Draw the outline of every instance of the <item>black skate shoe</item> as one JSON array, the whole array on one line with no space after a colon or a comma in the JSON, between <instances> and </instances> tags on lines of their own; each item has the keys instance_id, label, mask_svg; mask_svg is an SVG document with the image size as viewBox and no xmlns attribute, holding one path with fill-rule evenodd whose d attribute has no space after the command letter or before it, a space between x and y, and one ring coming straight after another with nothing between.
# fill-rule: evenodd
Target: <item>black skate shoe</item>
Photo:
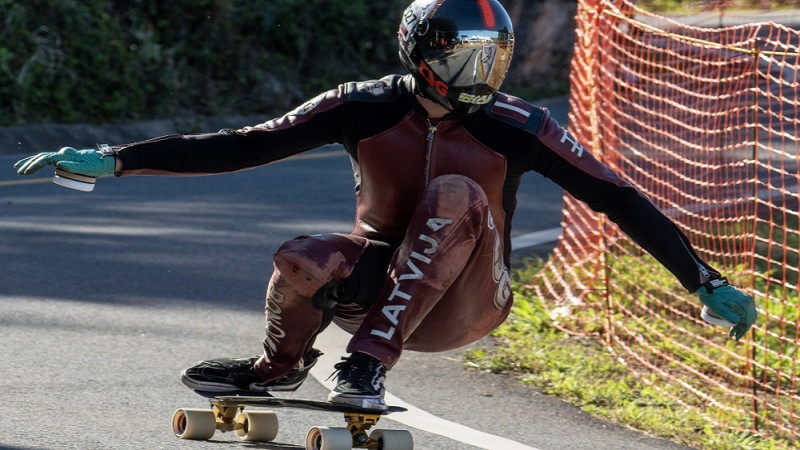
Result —
<instances>
[{"instance_id":1,"label":"black skate shoe","mask_svg":"<svg viewBox=\"0 0 800 450\"><path fill-rule=\"evenodd\" d=\"M377 359L369 355L361 353L355 353L334 366L338 371L338 378L337 385L327 398L330 402L347 404L365 408L384 410L388 408L384 400L384 384L386 372L385 366Z\"/></svg>"},{"instance_id":2,"label":"black skate shoe","mask_svg":"<svg viewBox=\"0 0 800 450\"><path fill-rule=\"evenodd\" d=\"M322 353L314 348L303 356L302 362L283 377L276 380L264 382L252 367L259 357L235 359L229 358L202 361L182 371L180 377L182 382L191 389L202 392L208 392L218 394L230 393L241 394L264 394L265 392L294 391L302 384L319 357Z\"/></svg>"}]
</instances>

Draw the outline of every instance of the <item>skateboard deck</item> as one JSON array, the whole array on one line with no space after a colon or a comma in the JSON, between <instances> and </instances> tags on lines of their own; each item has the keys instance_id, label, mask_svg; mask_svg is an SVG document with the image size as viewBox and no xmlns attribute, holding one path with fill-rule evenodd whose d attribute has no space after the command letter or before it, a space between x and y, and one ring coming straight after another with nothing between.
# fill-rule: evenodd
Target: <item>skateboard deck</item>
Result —
<instances>
[{"instance_id":1,"label":"skateboard deck","mask_svg":"<svg viewBox=\"0 0 800 450\"><path fill-rule=\"evenodd\" d=\"M275 439L278 431L278 415L273 411L263 409L297 408L344 414L345 426L341 428L317 426L311 428L306 437L306 449L324 449L333 450L357 448L392 450L413 450L413 438L407 430L374 430L368 434L369 429L377 423L381 416L392 413L406 411L403 407L390 406L385 410L378 410L324 401L266 396L246 396L242 395L216 396L200 393L209 398L211 409L199 409L181 408L174 413L172 421L173 432L180 438L210 440L218 429L223 432L234 431L242 440L267 442Z\"/></svg>"}]
</instances>

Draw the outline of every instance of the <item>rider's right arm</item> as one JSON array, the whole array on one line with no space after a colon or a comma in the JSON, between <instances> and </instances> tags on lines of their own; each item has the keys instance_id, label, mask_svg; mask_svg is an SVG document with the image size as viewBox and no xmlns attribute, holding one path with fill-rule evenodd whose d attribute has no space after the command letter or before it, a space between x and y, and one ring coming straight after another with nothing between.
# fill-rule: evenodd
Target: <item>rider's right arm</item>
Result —
<instances>
[{"instance_id":1,"label":"rider's right arm","mask_svg":"<svg viewBox=\"0 0 800 450\"><path fill-rule=\"evenodd\" d=\"M283 116L253 127L248 127L237 130L225 129L217 133L188 135L171 135L114 147L121 167L120 175L153 175L198 175L231 172L263 165L324 145L339 142L338 119L342 116L340 108L343 104L339 89L324 93Z\"/></svg>"},{"instance_id":2,"label":"rider's right arm","mask_svg":"<svg viewBox=\"0 0 800 450\"><path fill-rule=\"evenodd\" d=\"M355 159L355 150L360 140L384 131L401 121L407 114L410 107L407 84L412 78L391 75L378 80L346 83L312 98L286 114L258 125L237 130L223 130L218 133L186 136L167 136L115 148L122 165L121 175L138 174L209 174L236 171L266 164L328 144L342 143Z\"/></svg>"}]
</instances>

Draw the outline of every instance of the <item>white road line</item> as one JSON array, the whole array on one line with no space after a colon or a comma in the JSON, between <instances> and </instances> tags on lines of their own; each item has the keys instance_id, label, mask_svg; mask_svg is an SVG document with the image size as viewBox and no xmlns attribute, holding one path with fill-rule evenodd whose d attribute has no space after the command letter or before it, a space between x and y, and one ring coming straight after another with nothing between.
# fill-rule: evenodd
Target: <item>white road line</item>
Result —
<instances>
[{"instance_id":1,"label":"white road line","mask_svg":"<svg viewBox=\"0 0 800 450\"><path fill-rule=\"evenodd\" d=\"M555 242L561 234L562 228L560 227L556 227L526 234L515 237L512 238L512 249L516 250L548 243Z\"/></svg>"},{"instance_id":2,"label":"white road line","mask_svg":"<svg viewBox=\"0 0 800 450\"><path fill-rule=\"evenodd\" d=\"M21 185L30 184L36 184L43 183L52 182L52 177L48 178L42 178L24 179L4 181L0 181L0 187L9 186Z\"/></svg>"},{"instance_id":3,"label":"white road line","mask_svg":"<svg viewBox=\"0 0 800 450\"><path fill-rule=\"evenodd\" d=\"M408 411L399 413L393 413L385 418L413 428L446 437L450 439L484 449L525 450L539 450L502 437L493 435L456 423L443 419L407 403L386 391L385 398L387 403L408 409ZM340 361L341 356L346 355L345 347L351 336L334 325L329 327L316 339L316 347L324 353L310 372L312 376L326 388L331 389L336 385L334 380L328 380L332 366Z\"/></svg>"}]
</instances>

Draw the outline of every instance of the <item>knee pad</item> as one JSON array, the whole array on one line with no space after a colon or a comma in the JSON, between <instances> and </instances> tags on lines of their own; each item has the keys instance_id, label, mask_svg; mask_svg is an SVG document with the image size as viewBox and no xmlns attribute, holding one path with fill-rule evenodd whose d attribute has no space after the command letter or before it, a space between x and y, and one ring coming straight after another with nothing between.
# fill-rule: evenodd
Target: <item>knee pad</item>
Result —
<instances>
[{"instance_id":1,"label":"knee pad","mask_svg":"<svg viewBox=\"0 0 800 450\"><path fill-rule=\"evenodd\" d=\"M463 175L448 174L439 176L433 179L429 184L428 188L431 192L435 192L441 197L448 197L453 196L457 198L467 199L471 202L478 202L488 204L488 199L482 187L473 179Z\"/></svg>"},{"instance_id":2,"label":"knee pad","mask_svg":"<svg viewBox=\"0 0 800 450\"><path fill-rule=\"evenodd\" d=\"M367 245L367 239L353 236L331 234L319 236L301 236L285 243L280 247L274 256L275 267L282 279L293 287L298 294L310 297L321 286L332 280L340 280L348 276Z\"/></svg>"},{"instance_id":3,"label":"knee pad","mask_svg":"<svg viewBox=\"0 0 800 450\"><path fill-rule=\"evenodd\" d=\"M292 285L295 291L311 299L313 306L325 310L335 308L337 303L362 303L377 295L394 249L387 244L376 241L371 242L365 238L349 235L330 234L319 236L302 236L287 242L280 247L274 258L275 266L284 280Z\"/></svg>"},{"instance_id":4,"label":"knee pad","mask_svg":"<svg viewBox=\"0 0 800 450\"><path fill-rule=\"evenodd\" d=\"M487 196L479 184L471 178L460 175L443 175L433 179L430 183L420 205L426 216L430 217L455 219L466 218L477 227L483 225L489 216L489 204Z\"/></svg>"},{"instance_id":5,"label":"knee pad","mask_svg":"<svg viewBox=\"0 0 800 450\"><path fill-rule=\"evenodd\" d=\"M385 279L386 273L394 252L395 248L385 242L371 240L363 253L353 267L350 275L343 279L330 281L321 287L311 299L314 306L321 309L334 309L337 304L357 304L365 307L370 305L378 295Z\"/></svg>"}]
</instances>

